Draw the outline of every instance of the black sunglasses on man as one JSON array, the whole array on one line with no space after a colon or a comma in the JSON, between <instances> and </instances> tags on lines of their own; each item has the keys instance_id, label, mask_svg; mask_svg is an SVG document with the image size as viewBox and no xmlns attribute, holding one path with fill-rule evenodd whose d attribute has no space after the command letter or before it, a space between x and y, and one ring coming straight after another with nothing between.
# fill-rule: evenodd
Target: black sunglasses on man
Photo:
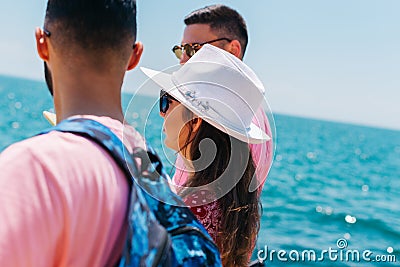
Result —
<instances>
[{"instance_id":1,"label":"black sunglasses on man","mask_svg":"<svg viewBox=\"0 0 400 267\"><path fill-rule=\"evenodd\" d=\"M226 41L230 42L233 40L226 38L219 38L213 40L201 43L191 43L189 44L187 43L179 45L175 45L172 49L173 52L178 59L181 59L183 55L183 52L186 52L186 54L189 58L193 56L203 45L225 40Z\"/></svg>"}]
</instances>

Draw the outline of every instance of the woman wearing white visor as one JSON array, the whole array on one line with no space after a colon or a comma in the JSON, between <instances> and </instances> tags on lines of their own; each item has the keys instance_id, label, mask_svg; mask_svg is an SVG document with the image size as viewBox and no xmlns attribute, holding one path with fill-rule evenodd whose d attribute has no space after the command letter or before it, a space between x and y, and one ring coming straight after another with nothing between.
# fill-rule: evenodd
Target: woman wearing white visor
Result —
<instances>
[{"instance_id":1,"label":"woman wearing white visor","mask_svg":"<svg viewBox=\"0 0 400 267\"><path fill-rule=\"evenodd\" d=\"M271 138L251 121L264 99L264 87L252 70L241 61L226 51L210 45L205 45L185 64L178 71L170 74L142 68L143 72L162 88L160 95L160 114L164 119L165 145L180 153L185 160L186 167L190 169L189 178L183 186L177 186L176 190L203 224L213 238L220 250L224 266L247 266L254 247L260 223L260 204L258 191L249 192L249 186L254 174L255 169L248 144L268 142Z\"/></svg>"}]
</instances>

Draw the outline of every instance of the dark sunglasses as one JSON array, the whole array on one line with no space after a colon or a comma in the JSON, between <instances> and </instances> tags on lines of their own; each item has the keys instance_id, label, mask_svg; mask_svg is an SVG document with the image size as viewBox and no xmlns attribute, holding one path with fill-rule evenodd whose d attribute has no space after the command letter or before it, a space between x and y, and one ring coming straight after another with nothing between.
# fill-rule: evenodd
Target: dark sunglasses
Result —
<instances>
[{"instance_id":1,"label":"dark sunglasses","mask_svg":"<svg viewBox=\"0 0 400 267\"><path fill-rule=\"evenodd\" d=\"M175 45L172 49L173 52L178 59L181 59L183 55L183 52L186 52L186 54L189 58L193 56L203 45L208 44L215 42L224 40L230 42L233 40L226 38L219 38L217 39L201 43L194 43L178 45Z\"/></svg>"},{"instance_id":2,"label":"dark sunglasses","mask_svg":"<svg viewBox=\"0 0 400 267\"><path fill-rule=\"evenodd\" d=\"M49 37L51 36L51 32L44 28L43 27L43 31L46 36Z\"/></svg>"},{"instance_id":3,"label":"dark sunglasses","mask_svg":"<svg viewBox=\"0 0 400 267\"><path fill-rule=\"evenodd\" d=\"M159 106L160 112L165 114L168 111L171 100L177 101L176 99L163 90L161 90L160 93Z\"/></svg>"}]
</instances>

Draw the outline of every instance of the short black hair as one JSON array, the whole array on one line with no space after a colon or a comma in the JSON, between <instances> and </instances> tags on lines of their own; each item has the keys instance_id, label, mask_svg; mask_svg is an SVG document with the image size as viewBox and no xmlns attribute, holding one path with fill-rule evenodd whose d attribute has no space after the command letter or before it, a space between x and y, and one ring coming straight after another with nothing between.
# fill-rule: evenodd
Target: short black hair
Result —
<instances>
[{"instance_id":1,"label":"short black hair","mask_svg":"<svg viewBox=\"0 0 400 267\"><path fill-rule=\"evenodd\" d=\"M212 5L196 10L192 12L184 18L184 22L186 25L199 24L208 24L212 30L219 34L221 38L226 37L224 38L235 39L239 41L242 47L242 55L244 55L247 46L248 40L248 35L246 23L243 17L235 10L225 5L218 4L216 5Z\"/></svg>"},{"instance_id":2,"label":"short black hair","mask_svg":"<svg viewBox=\"0 0 400 267\"><path fill-rule=\"evenodd\" d=\"M136 37L137 26L136 23L136 0L48 0L46 12L45 25L46 30L50 31L58 44L69 44L72 42L82 48L97 50L107 48L117 49L123 46L129 40L134 44Z\"/></svg>"}]
</instances>

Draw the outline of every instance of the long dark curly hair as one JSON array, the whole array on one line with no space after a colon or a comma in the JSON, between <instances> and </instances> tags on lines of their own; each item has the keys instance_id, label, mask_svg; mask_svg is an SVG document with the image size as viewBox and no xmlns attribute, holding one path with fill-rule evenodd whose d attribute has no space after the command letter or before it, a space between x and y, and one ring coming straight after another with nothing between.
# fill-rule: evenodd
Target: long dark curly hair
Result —
<instances>
[{"instance_id":1,"label":"long dark curly hair","mask_svg":"<svg viewBox=\"0 0 400 267\"><path fill-rule=\"evenodd\" d=\"M214 195L218 196L223 194L225 188L231 184L237 182L227 193L217 200L222 213L222 221L220 225L217 237L215 241L220 251L222 260L224 266L248 266L249 257L255 246L256 239L260 226L260 219L261 205L257 191L249 192L248 188L255 172L255 168L248 144L230 136L202 120L199 129L188 137L183 148L181 150L187 159L191 160L194 168L194 173L188 180L184 186L192 188L178 192L184 197L190 194L190 190L194 187L206 185L214 181L222 181L213 187ZM192 133L193 125L193 114L188 110L186 115L188 122L186 125ZM212 162L209 162L212 153L216 153ZM209 147L202 142L210 144L215 147Z\"/></svg>"}]
</instances>

